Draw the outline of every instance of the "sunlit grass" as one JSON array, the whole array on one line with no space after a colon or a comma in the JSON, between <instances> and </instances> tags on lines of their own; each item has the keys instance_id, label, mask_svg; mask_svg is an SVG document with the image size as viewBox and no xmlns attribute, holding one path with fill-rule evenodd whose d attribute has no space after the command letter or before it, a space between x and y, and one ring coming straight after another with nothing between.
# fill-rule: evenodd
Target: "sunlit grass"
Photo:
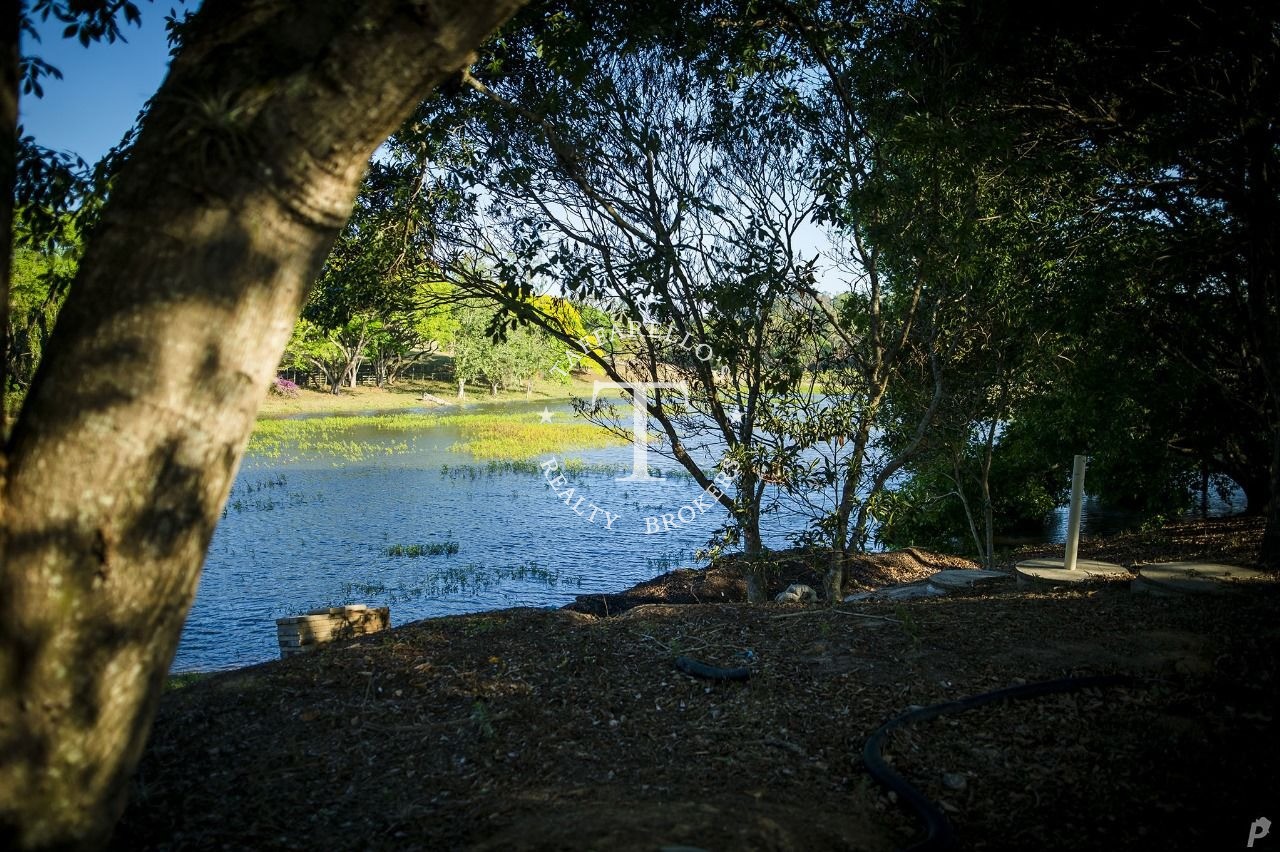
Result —
<instances>
[{"instance_id":1,"label":"sunlit grass","mask_svg":"<svg viewBox=\"0 0 1280 852\"><path fill-rule=\"evenodd\" d=\"M498 413L441 415L402 413L373 416L330 416L301 419L259 419L247 450L258 457L276 460L324 456L346 462L361 461L380 456L409 452L418 434L434 428L454 427L462 437L449 449L481 459L519 462L566 452L622 444L623 440L595 424L566 421L543 423L537 413ZM369 438L367 429L381 434Z\"/></svg>"},{"instance_id":2,"label":"sunlit grass","mask_svg":"<svg viewBox=\"0 0 1280 852\"><path fill-rule=\"evenodd\" d=\"M356 438L351 433L357 429L371 429L390 434L412 433L428 427L439 420L425 415L406 413L376 416L330 416L300 419L258 419L248 446L248 452L265 458L282 459L288 456L330 456L345 461L360 461L379 455L391 455L409 451L409 440L374 441Z\"/></svg>"},{"instance_id":3,"label":"sunlit grass","mask_svg":"<svg viewBox=\"0 0 1280 852\"><path fill-rule=\"evenodd\" d=\"M478 459L527 460L570 451L619 445L624 443L619 437L594 424L563 422L542 423L537 414L515 415L454 415L441 418L442 423L457 425L464 439L449 448L454 451L467 453Z\"/></svg>"},{"instance_id":4,"label":"sunlit grass","mask_svg":"<svg viewBox=\"0 0 1280 852\"><path fill-rule=\"evenodd\" d=\"M385 412L401 409L430 407L433 403L422 398L424 393L450 404L457 403L457 384L443 378L453 374L449 356L436 356L433 360L437 362L434 371L440 378L430 379L405 379L392 386L379 388L363 385L353 388L341 388L339 395L303 386L297 397L290 398L268 395L261 403L259 412L269 415L311 413L349 414L363 412ZM539 402L566 401L575 395L590 394L595 376L577 376L569 383L553 380L534 380L532 398ZM464 401L468 403L482 402L525 401L530 398L523 387L499 391L498 396L491 396L487 387L469 391Z\"/></svg>"}]
</instances>

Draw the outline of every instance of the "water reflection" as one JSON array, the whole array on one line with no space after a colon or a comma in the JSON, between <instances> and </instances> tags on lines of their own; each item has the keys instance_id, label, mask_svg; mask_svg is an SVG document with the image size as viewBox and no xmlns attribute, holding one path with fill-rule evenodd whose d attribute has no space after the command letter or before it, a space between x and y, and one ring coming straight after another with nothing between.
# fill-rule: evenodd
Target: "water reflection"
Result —
<instances>
[{"instance_id":1,"label":"water reflection","mask_svg":"<svg viewBox=\"0 0 1280 852\"><path fill-rule=\"evenodd\" d=\"M1086 497L1082 504L1081 529L1084 534L1096 536L1111 535L1133 529L1140 523L1141 517L1134 511L1102 505L1096 498ZM1226 517L1242 512L1246 506L1243 491L1236 487L1223 497L1211 491L1201 507L1188 513L1186 517ZM1028 532L1023 540L1058 544L1065 543L1068 521L1068 507L1064 506L1057 509L1047 517L1042 528ZM1015 541L1012 537L1006 541Z\"/></svg>"}]
</instances>

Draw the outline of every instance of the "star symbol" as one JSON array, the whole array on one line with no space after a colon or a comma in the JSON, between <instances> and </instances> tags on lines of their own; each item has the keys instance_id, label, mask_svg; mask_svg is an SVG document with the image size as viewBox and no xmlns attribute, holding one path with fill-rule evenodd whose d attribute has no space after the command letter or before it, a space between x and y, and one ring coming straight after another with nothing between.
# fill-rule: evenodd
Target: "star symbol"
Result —
<instances>
[{"instance_id":1,"label":"star symbol","mask_svg":"<svg viewBox=\"0 0 1280 852\"><path fill-rule=\"evenodd\" d=\"M541 422L547 424L551 423L554 413L544 406L543 410L539 415Z\"/></svg>"}]
</instances>

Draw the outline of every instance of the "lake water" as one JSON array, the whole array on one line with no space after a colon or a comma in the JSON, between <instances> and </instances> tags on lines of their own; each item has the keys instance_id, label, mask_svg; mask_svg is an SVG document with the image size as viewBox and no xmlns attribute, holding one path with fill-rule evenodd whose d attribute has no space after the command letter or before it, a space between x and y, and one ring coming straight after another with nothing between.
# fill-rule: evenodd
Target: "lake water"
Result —
<instances>
[{"instance_id":1,"label":"lake water","mask_svg":"<svg viewBox=\"0 0 1280 852\"><path fill-rule=\"evenodd\" d=\"M697 485L672 462L651 452L650 465L672 474L660 482L618 482L617 473L584 471L553 492L539 472L490 471L486 464L450 448L462 438L455 427L438 426L409 435L359 428L351 436L388 452L357 462L326 456L284 460L246 455L212 545L172 670L176 672L237 667L278 657L274 620L323 606L356 602L390 607L393 625L428 617L515 606L561 606L580 594L614 592L673 569L698 564L693 555L728 518L716 504L700 514ZM800 518L777 514L766 517L761 527L767 546L788 547L788 534L804 528ZM590 465L629 469L632 448L625 446L568 453ZM1088 504L1084 519L1085 531L1106 533L1124 519ZM448 548L454 542L458 552L414 557L388 555L396 545ZM1061 541L1065 533L1065 508L1048 520L1042 539ZM502 403L501 411L541 411L545 403ZM680 525L651 532L666 512ZM568 405L551 407L562 423L571 416ZM568 486L575 490L569 503L564 502Z\"/></svg>"},{"instance_id":2,"label":"lake water","mask_svg":"<svg viewBox=\"0 0 1280 852\"><path fill-rule=\"evenodd\" d=\"M559 607L580 594L614 592L677 567L697 565L693 555L728 518L713 502L704 514L692 507L701 490L686 476L675 475L658 482L620 482L612 472L579 473L553 492L539 472L489 472L485 463L449 449L461 439L456 427L440 426L411 435L356 429L351 437L397 450L370 460L350 462L328 457L288 461L246 456L211 546L173 668L177 671L234 667L278 657L274 619L323 606L353 602L390 606L393 625L435 616L521 605ZM587 464L630 469L630 446L567 453ZM443 545L456 541L458 553L413 557L387 555L395 545ZM767 545L787 546L788 523L775 515L762 526ZM678 513L683 505L688 523L648 533L645 518ZM541 411L545 404L503 403L501 411ZM650 453L651 467L679 473L675 463ZM568 405L552 406L560 422L572 416ZM576 489L570 504L563 502L569 486ZM607 528L605 511L616 517ZM601 507L592 521L591 505Z\"/></svg>"}]
</instances>

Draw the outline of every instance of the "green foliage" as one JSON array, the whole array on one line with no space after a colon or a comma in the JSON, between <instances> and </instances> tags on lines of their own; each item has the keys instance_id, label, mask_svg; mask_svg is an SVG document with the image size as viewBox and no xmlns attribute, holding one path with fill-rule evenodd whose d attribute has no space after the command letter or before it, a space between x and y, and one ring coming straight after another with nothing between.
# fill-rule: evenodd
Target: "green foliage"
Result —
<instances>
[{"instance_id":1,"label":"green foliage","mask_svg":"<svg viewBox=\"0 0 1280 852\"><path fill-rule=\"evenodd\" d=\"M653 405L651 428L687 443L723 445L740 470L731 537L758 538L758 517L772 502L811 516L807 540L856 551L876 527L882 543L943 543L991 558L995 536L1034 522L1063 498L1071 455L1090 454L1089 491L1150 518L1178 513L1200 475L1232 475L1259 506L1270 492L1267 471L1276 407L1267 365L1280 331L1267 324L1268 280L1248 278L1277 265L1265 239L1274 191L1252 208L1230 157L1254 153L1258 186L1273 187L1275 144L1247 147L1234 128L1259 126L1276 48L1261 35L1243 40L1241 56L1221 48L1244 12L1201 5L1093 19L1055 11L1041 22L1009 5L860 1L792 4L774 17L698 3L598 9L567 1L520 13L477 62L461 93L428 102L390 145L326 271L337 290L319 296L295 348L337 361L382 348L390 322L365 310L384 297L406 241L436 261L449 328L433 337L453 349L458 386L511 387L581 361L613 377L636 372L689 379L694 399ZM530 459L564 445L532 423L473 426L458 447L482 458ZM715 352L715 373L663 336L601 339L568 358L564 351L613 316L669 327ZM817 232L816 246L797 251L802 228ZM569 293L574 302L533 296L538 290Z\"/></svg>"},{"instance_id":2,"label":"green foliage","mask_svg":"<svg viewBox=\"0 0 1280 852\"><path fill-rule=\"evenodd\" d=\"M372 361L378 385L393 381L402 369L452 341L456 326L446 304L450 287L439 280L428 250L432 237L430 200L422 197L422 174L410 161L380 160L372 163L358 196L353 214L336 242L309 297L285 354L284 367L318 371L334 394L343 383L353 384L362 362Z\"/></svg>"},{"instance_id":3,"label":"green foliage","mask_svg":"<svg viewBox=\"0 0 1280 852\"><path fill-rule=\"evenodd\" d=\"M23 224L23 214L19 211L12 258L7 336L9 343L5 373L9 386L5 391L21 394L31 383L67 291L78 267L82 244L74 219L67 214L44 223L51 230L40 239Z\"/></svg>"},{"instance_id":4,"label":"green foliage","mask_svg":"<svg viewBox=\"0 0 1280 852\"><path fill-rule=\"evenodd\" d=\"M500 387L523 386L529 391L535 378L544 377L563 382L569 381L569 372L563 368L565 345L544 328L528 324L517 324L514 328L506 327L497 304L469 301L458 305L453 312L456 324L453 342L454 370L461 394L466 383L481 382L489 386L492 394ZM576 310L564 300L536 297L527 301L527 305L552 318L553 327L563 329L567 334L580 333L581 321Z\"/></svg>"},{"instance_id":5,"label":"green foliage","mask_svg":"<svg viewBox=\"0 0 1280 852\"><path fill-rule=\"evenodd\" d=\"M877 542L889 549L917 546L972 555L980 559L987 556L981 516L981 488L978 476L984 447L971 441L958 457L950 453L926 452L907 468L907 476L885 495L876 533ZM1037 531L1047 515L1065 499L1071 469L1061 461L1072 458L1068 448L1057 444L1057 449L1040 444L1013 424L1003 431L991 460L990 478L992 535L997 537L1028 530ZM972 517L968 516L961 498L962 490L971 504Z\"/></svg>"}]
</instances>

